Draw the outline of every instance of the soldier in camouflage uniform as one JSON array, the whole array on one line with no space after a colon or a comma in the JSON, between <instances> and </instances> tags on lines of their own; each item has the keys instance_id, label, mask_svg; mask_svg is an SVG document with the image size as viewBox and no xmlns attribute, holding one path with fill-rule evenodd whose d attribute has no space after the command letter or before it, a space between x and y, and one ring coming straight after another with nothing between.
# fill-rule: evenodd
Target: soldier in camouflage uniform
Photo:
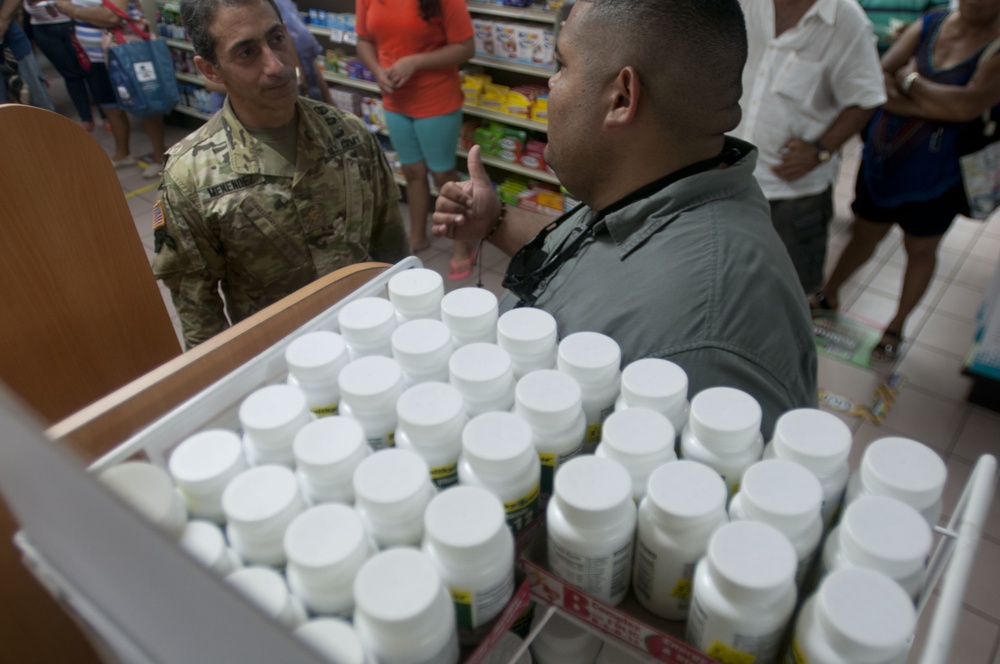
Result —
<instances>
[{"instance_id":1,"label":"soldier in camouflage uniform","mask_svg":"<svg viewBox=\"0 0 1000 664\"><path fill-rule=\"evenodd\" d=\"M206 47L219 63L199 66L206 78L226 83L229 95L223 108L204 125L169 151L153 222L155 238L154 272L170 289L189 348L227 328L229 320L237 322L339 267L368 260L395 262L409 253L399 208L398 186L377 141L357 117L297 95L295 86L287 83L291 43L272 3L265 0L250 0L237 6L218 5L208 26L213 43ZM238 39L239 57L228 58L227 43ZM187 25L199 55L198 28ZM239 64L248 50L258 65ZM199 4L217 4L211 0L192 0Z\"/></svg>"}]
</instances>

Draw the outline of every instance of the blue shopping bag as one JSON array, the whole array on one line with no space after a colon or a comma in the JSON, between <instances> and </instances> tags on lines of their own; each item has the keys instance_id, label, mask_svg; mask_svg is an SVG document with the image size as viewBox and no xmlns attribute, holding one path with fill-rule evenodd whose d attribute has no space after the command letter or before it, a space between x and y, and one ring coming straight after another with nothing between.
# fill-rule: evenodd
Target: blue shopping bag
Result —
<instances>
[{"instance_id":1,"label":"blue shopping bag","mask_svg":"<svg viewBox=\"0 0 1000 664\"><path fill-rule=\"evenodd\" d=\"M164 115L170 112L179 101L179 92L174 72L172 59L166 43L155 39L137 23L107 0L103 0L104 5L121 16L137 35L126 37L120 29L115 28L106 32L106 62L109 75L120 109L141 117Z\"/></svg>"}]
</instances>

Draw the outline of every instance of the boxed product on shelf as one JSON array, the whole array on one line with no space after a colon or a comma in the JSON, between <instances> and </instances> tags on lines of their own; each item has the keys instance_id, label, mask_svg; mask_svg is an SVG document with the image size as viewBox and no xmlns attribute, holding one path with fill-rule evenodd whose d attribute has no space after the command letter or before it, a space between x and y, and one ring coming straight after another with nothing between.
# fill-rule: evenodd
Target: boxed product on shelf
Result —
<instances>
[{"instance_id":1,"label":"boxed product on shelf","mask_svg":"<svg viewBox=\"0 0 1000 664\"><path fill-rule=\"evenodd\" d=\"M494 28L495 22L487 19L474 18L472 22L473 25L475 50L476 54L491 57L495 55L494 40Z\"/></svg>"},{"instance_id":2,"label":"boxed product on shelf","mask_svg":"<svg viewBox=\"0 0 1000 664\"><path fill-rule=\"evenodd\" d=\"M365 123L370 128L376 128L382 130L386 129L386 125L384 109L382 99L379 97L366 96L361 98L361 103L360 107L361 111L360 115Z\"/></svg>"},{"instance_id":3,"label":"boxed product on shelf","mask_svg":"<svg viewBox=\"0 0 1000 664\"><path fill-rule=\"evenodd\" d=\"M547 123L548 119L547 114L547 93L545 94L540 94L534 101L531 108L530 119L535 121Z\"/></svg>"},{"instance_id":4,"label":"boxed product on shelf","mask_svg":"<svg viewBox=\"0 0 1000 664\"><path fill-rule=\"evenodd\" d=\"M523 130L510 127L505 127L502 132L499 144L500 149L497 156L503 160L512 163L517 163L524 151L527 140L527 132Z\"/></svg>"},{"instance_id":5,"label":"boxed product on shelf","mask_svg":"<svg viewBox=\"0 0 1000 664\"><path fill-rule=\"evenodd\" d=\"M510 89L506 86L493 83L487 83L483 88L480 98L479 106L492 111L501 112L507 99L507 95Z\"/></svg>"},{"instance_id":6,"label":"boxed product on shelf","mask_svg":"<svg viewBox=\"0 0 1000 664\"><path fill-rule=\"evenodd\" d=\"M521 24L516 26L517 54L516 59L523 63L541 66L552 57L546 55L545 29L542 25Z\"/></svg>"},{"instance_id":7,"label":"boxed product on shelf","mask_svg":"<svg viewBox=\"0 0 1000 664\"><path fill-rule=\"evenodd\" d=\"M489 75L473 73L463 73L462 78L462 89L466 104L477 106L481 105L481 96L486 85L493 81Z\"/></svg>"},{"instance_id":8,"label":"boxed product on shelf","mask_svg":"<svg viewBox=\"0 0 1000 664\"><path fill-rule=\"evenodd\" d=\"M546 143L537 139L527 140L522 153L518 159L518 163L525 167L540 170L547 170L547 165L544 158L544 151Z\"/></svg>"},{"instance_id":9,"label":"boxed product on shelf","mask_svg":"<svg viewBox=\"0 0 1000 664\"><path fill-rule=\"evenodd\" d=\"M503 127L497 123L491 123L487 125L479 127L474 131L474 143L480 146L483 155L491 157L498 157L501 149L500 142L503 135Z\"/></svg>"},{"instance_id":10,"label":"boxed product on shelf","mask_svg":"<svg viewBox=\"0 0 1000 664\"><path fill-rule=\"evenodd\" d=\"M344 86L336 85L331 85L329 88L332 101L334 106L341 110L358 116L362 116L362 99L361 95L358 91Z\"/></svg>"},{"instance_id":11,"label":"boxed product on shelf","mask_svg":"<svg viewBox=\"0 0 1000 664\"><path fill-rule=\"evenodd\" d=\"M493 57L515 61L518 59L517 31L518 25L514 23L502 22L494 22L493 39L494 54Z\"/></svg>"}]
</instances>

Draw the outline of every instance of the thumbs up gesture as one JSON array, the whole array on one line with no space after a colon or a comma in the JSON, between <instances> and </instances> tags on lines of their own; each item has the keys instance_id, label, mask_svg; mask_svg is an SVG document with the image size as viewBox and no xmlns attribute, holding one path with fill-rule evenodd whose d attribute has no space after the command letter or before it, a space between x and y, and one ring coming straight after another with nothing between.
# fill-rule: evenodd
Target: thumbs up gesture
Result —
<instances>
[{"instance_id":1,"label":"thumbs up gesture","mask_svg":"<svg viewBox=\"0 0 1000 664\"><path fill-rule=\"evenodd\" d=\"M437 236L469 241L477 241L483 238L500 215L501 203L494 190L493 185L481 161L480 146L472 146L468 156L468 167L471 179L464 182L450 182L441 187L433 215L432 232Z\"/></svg>"}]
</instances>

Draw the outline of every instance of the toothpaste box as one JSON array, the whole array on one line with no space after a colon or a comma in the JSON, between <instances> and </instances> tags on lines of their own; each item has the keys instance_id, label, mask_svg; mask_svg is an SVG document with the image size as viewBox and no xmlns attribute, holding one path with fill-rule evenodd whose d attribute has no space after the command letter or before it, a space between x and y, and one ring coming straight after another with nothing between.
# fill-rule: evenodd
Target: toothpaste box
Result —
<instances>
[{"instance_id":1,"label":"toothpaste box","mask_svg":"<svg viewBox=\"0 0 1000 664\"><path fill-rule=\"evenodd\" d=\"M495 22L493 34L494 38L494 57L516 61L518 57L517 30L518 25L511 23Z\"/></svg>"},{"instance_id":2,"label":"toothpaste box","mask_svg":"<svg viewBox=\"0 0 1000 664\"><path fill-rule=\"evenodd\" d=\"M494 42L494 26L495 22L491 20L474 19L473 22L475 50L476 54L491 57L495 55Z\"/></svg>"},{"instance_id":3,"label":"toothpaste box","mask_svg":"<svg viewBox=\"0 0 1000 664\"><path fill-rule=\"evenodd\" d=\"M525 25L516 25L517 53L517 60L526 64L541 66L545 61L545 30L540 26Z\"/></svg>"}]
</instances>

